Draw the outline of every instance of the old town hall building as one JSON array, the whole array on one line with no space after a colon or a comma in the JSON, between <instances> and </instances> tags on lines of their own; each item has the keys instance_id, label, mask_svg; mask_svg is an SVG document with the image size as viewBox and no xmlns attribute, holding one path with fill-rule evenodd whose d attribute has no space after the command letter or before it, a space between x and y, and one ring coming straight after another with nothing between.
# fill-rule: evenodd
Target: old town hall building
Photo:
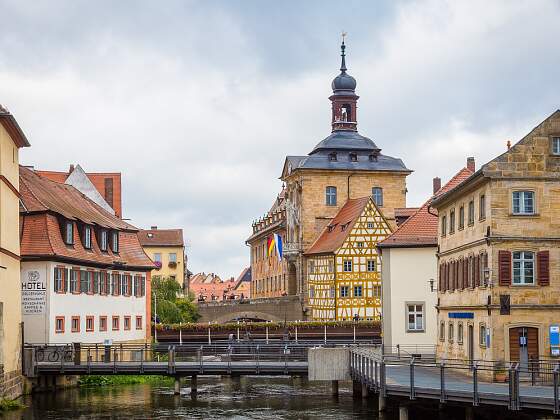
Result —
<instances>
[{"instance_id":1,"label":"old town hall building","mask_svg":"<svg viewBox=\"0 0 560 420\"><path fill-rule=\"evenodd\" d=\"M251 267L259 265L259 269L253 269L253 296L258 298L262 278L267 279L267 271L262 269L262 259L271 258L270 266L275 268L274 275L282 279L279 284L281 294L299 295L307 311L308 317L312 317L313 308L309 308L308 266L305 254L349 200L367 197L371 198L391 229L396 228L395 209L406 207L406 178L411 172L400 159L382 154L380 149L372 140L358 133L356 80L348 74L345 61L345 46L343 41L340 73L332 82L332 94L329 98L332 106L331 125L332 133L320 142L305 156L286 156L280 180L286 184L282 196L282 208L253 224L253 234L248 242L251 247ZM276 255L269 256L260 249L267 243L266 237L277 231L282 233L284 264L271 264ZM333 298L339 300L340 289ZM380 271L380 263L375 268Z\"/></svg>"}]
</instances>

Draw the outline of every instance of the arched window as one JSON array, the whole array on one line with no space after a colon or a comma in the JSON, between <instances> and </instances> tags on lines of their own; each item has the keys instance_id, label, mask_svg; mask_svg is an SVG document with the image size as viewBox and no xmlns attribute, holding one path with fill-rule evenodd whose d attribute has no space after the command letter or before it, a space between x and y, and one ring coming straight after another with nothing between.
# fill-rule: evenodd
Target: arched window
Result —
<instances>
[{"instance_id":1,"label":"arched window","mask_svg":"<svg viewBox=\"0 0 560 420\"><path fill-rule=\"evenodd\" d=\"M346 122L351 121L352 116L351 109L351 105L349 104L343 104L341 108L341 121Z\"/></svg>"},{"instance_id":2,"label":"arched window","mask_svg":"<svg viewBox=\"0 0 560 420\"><path fill-rule=\"evenodd\" d=\"M372 190L372 197L375 204L380 207L383 206L383 192L382 188L378 187L373 187Z\"/></svg>"},{"instance_id":3,"label":"arched window","mask_svg":"<svg viewBox=\"0 0 560 420\"><path fill-rule=\"evenodd\" d=\"M349 155L349 160L352 162L356 162L357 160L357 154L353 152L352 151Z\"/></svg>"},{"instance_id":4,"label":"arched window","mask_svg":"<svg viewBox=\"0 0 560 420\"><path fill-rule=\"evenodd\" d=\"M329 161L337 161L337 156L336 152L333 152L329 153L328 158L329 156Z\"/></svg>"},{"instance_id":5,"label":"arched window","mask_svg":"<svg viewBox=\"0 0 560 420\"><path fill-rule=\"evenodd\" d=\"M336 205L337 197L337 191L336 187L332 186L327 186L326 189L326 205L330 206L334 206Z\"/></svg>"}]
</instances>

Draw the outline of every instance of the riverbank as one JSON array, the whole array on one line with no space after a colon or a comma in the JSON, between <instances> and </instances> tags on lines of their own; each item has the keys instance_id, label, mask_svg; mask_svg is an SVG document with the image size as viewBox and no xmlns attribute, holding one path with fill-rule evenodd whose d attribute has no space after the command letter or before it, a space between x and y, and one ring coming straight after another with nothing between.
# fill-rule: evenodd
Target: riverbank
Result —
<instances>
[{"instance_id":1,"label":"riverbank","mask_svg":"<svg viewBox=\"0 0 560 420\"><path fill-rule=\"evenodd\" d=\"M111 386L124 385L151 384L172 385L173 383L173 378L167 376L153 375L106 375L108 376L100 375L91 375L87 376L79 377L78 384L81 387Z\"/></svg>"}]
</instances>

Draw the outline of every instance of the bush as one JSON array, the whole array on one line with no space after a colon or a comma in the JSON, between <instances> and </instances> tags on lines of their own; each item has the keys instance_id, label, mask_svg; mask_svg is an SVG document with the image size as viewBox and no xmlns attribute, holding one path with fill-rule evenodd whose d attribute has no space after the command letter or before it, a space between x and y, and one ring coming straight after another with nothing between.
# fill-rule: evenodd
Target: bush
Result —
<instances>
[{"instance_id":1,"label":"bush","mask_svg":"<svg viewBox=\"0 0 560 420\"><path fill-rule=\"evenodd\" d=\"M103 375L91 375L89 376L81 376L78 381L78 385L86 387L95 387L121 385L140 384L150 383L171 382L172 378L158 375L111 375L107 376Z\"/></svg>"},{"instance_id":2,"label":"bush","mask_svg":"<svg viewBox=\"0 0 560 420\"><path fill-rule=\"evenodd\" d=\"M174 324L194 322L200 318L197 308L193 301L195 297L190 295L186 298L180 297L179 296L183 290L177 281L168 277L164 278L157 277L152 280L152 289L157 298L157 315L156 313L156 299L152 299L152 314L157 317L157 323L170 324Z\"/></svg>"},{"instance_id":3,"label":"bush","mask_svg":"<svg viewBox=\"0 0 560 420\"><path fill-rule=\"evenodd\" d=\"M0 413L7 411L25 408L25 405L19 401L18 400L0 399Z\"/></svg>"}]
</instances>

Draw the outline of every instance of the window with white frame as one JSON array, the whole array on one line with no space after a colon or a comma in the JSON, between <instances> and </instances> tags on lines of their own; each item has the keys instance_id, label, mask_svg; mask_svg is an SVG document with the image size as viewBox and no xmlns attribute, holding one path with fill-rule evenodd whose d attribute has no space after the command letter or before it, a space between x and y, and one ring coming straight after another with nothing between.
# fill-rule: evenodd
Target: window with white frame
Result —
<instances>
[{"instance_id":1,"label":"window with white frame","mask_svg":"<svg viewBox=\"0 0 560 420\"><path fill-rule=\"evenodd\" d=\"M362 285L357 285L355 286L354 287L354 297L362 297Z\"/></svg>"},{"instance_id":2,"label":"window with white frame","mask_svg":"<svg viewBox=\"0 0 560 420\"><path fill-rule=\"evenodd\" d=\"M70 292L73 293L78 293L80 289L79 288L79 271L74 269L73 268L70 272Z\"/></svg>"},{"instance_id":3,"label":"window with white frame","mask_svg":"<svg viewBox=\"0 0 560 420\"><path fill-rule=\"evenodd\" d=\"M530 285L534 284L535 275L534 274L534 270L535 256L533 252L527 251L517 251L513 253L513 285Z\"/></svg>"},{"instance_id":4,"label":"window with white frame","mask_svg":"<svg viewBox=\"0 0 560 420\"><path fill-rule=\"evenodd\" d=\"M352 272L352 260L344 260L343 263L343 271L346 272Z\"/></svg>"},{"instance_id":5,"label":"window with white frame","mask_svg":"<svg viewBox=\"0 0 560 420\"><path fill-rule=\"evenodd\" d=\"M91 232L92 234L91 227L89 226L85 226L84 229L84 247L87 249L91 249L92 247L92 243Z\"/></svg>"},{"instance_id":6,"label":"window with white frame","mask_svg":"<svg viewBox=\"0 0 560 420\"><path fill-rule=\"evenodd\" d=\"M326 189L326 205L331 206L336 206L337 198L337 191L336 187L332 186L327 186Z\"/></svg>"},{"instance_id":7,"label":"window with white frame","mask_svg":"<svg viewBox=\"0 0 560 420\"><path fill-rule=\"evenodd\" d=\"M407 317L407 331L413 331L415 332L420 331L424 331L424 305L416 303L410 303L406 305Z\"/></svg>"},{"instance_id":8,"label":"window with white frame","mask_svg":"<svg viewBox=\"0 0 560 420\"><path fill-rule=\"evenodd\" d=\"M69 221L68 220L65 224L65 243L70 245L74 243L73 238L73 222Z\"/></svg>"},{"instance_id":9,"label":"window with white frame","mask_svg":"<svg viewBox=\"0 0 560 420\"><path fill-rule=\"evenodd\" d=\"M486 338L487 332L485 324L480 324L479 327L479 342L480 346L485 347L486 345Z\"/></svg>"},{"instance_id":10,"label":"window with white frame","mask_svg":"<svg viewBox=\"0 0 560 420\"><path fill-rule=\"evenodd\" d=\"M309 291L309 296L310 298L314 298L315 296L315 288L314 286L310 286Z\"/></svg>"},{"instance_id":11,"label":"window with white frame","mask_svg":"<svg viewBox=\"0 0 560 420\"><path fill-rule=\"evenodd\" d=\"M61 293L65 292L64 280L64 275L65 269L62 267L56 267L54 270L54 291L60 293Z\"/></svg>"},{"instance_id":12,"label":"window with white frame","mask_svg":"<svg viewBox=\"0 0 560 420\"><path fill-rule=\"evenodd\" d=\"M458 325L457 338L457 343L459 344L463 344L463 324L461 321Z\"/></svg>"},{"instance_id":13,"label":"window with white frame","mask_svg":"<svg viewBox=\"0 0 560 420\"><path fill-rule=\"evenodd\" d=\"M330 289L330 298L335 298L335 289L336 288L332 287Z\"/></svg>"},{"instance_id":14,"label":"window with white frame","mask_svg":"<svg viewBox=\"0 0 560 420\"><path fill-rule=\"evenodd\" d=\"M535 208L534 191L514 191L512 194L512 210L513 214L520 215L535 214Z\"/></svg>"},{"instance_id":15,"label":"window with white frame","mask_svg":"<svg viewBox=\"0 0 560 420\"><path fill-rule=\"evenodd\" d=\"M454 233L455 229L455 211L454 209L450 211L449 220L449 233L452 234Z\"/></svg>"},{"instance_id":16,"label":"window with white frame","mask_svg":"<svg viewBox=\"0 0 560 420\"><path fill-rule=\"evenodd\" d=\"M474 200L470 200L468 204L468 224L471 225L474 223L475 215L475 211Z\"/></svg>"},{"instance_id":17,"label":"window with white frame","mask_svg":"<svg viewBox=\"0 0 560 420\"><path fill-rule=\"evenodd\" d=\"M486 199L485 194L481 194L479 198L479 220L484 220L486 216Z\"/></svg>"},{"instance_id":18,"label":"window with white frame","mask_svg":"<svg viewBox=\"0 0 560 420\"><path fill-rule=\"evenodd\" d=\"M364 242L360 241L357 242L357 247L359 248L363 248L364 246Z\"/></svg>"},{"instance_id":19,"label":"window with white frame","mask_svg":"<svg viewBox=\"0 0 560 420\"><path fill-rule=\"evenodd\" d=\"M447 217L444 215L441 220L441 236L445 236L447 231Z\"/></svg>"},{"instance_id":20,"label":"window with white frame","mask_svg":"<svg viewBox=\"0 0 560 420\"><path fill-rule=\"evenodd\" d=\"M560 137L553 137L552 140L552 154L556 155L560 155Z\"/></svg>"},{"instance_id":21,"label":"window with white frame","mask_svg":"<svg viewBox=\"0 0 560 420\"><path fill-rule=\"evenodd\" d=\"M449 322L448 329L448 341L451 343L453 343L454 339L454 326L453 322Z\"/></svg>"},{"instance_id":22,"label":"window with white frame","mask_svg":"<svg viewBox=\"0 0 560 420\"><path fill-rule=\"evenodd\" d=\"M376 270L376 264L375 260L367 260L367 271L370 272L375 272Z\"/></svg>"},{"instance_id":23,"label":"window with white frame","mask_svg":"<svg viewBox=\"0 0 560 420\"><path fill-rule=\"evenodd\" d=\"M445 339L445 323L443 322L440 323L439 334L439 339L440 341L444 341Z\"/></svg>"},{"instance_id":24,"label":"window with white frame","mask_svg":"<svg viewBox=\"0 0 560 420\"><path fill-rule=\"evenodd\" d=\"M169 253L169 262L172 263L176 263L177 261L177 254L175 253Z\"/></svg>"},{"instance_id":25,"label":"window with white frame","mask_svg":"<svg viewBox=\"0 0 560 420\"><path fill-rule=\"evenodd\" d=\"M100 247L101 251L107 251L108 245L108 234L107 230L103 229L100 234L101 235L100 238L101 238L100 243Z\"/></svg>"},{"instance_id":26,"label":"window with white frame","mask_svg":"<svg viewBox=\"0 0 560 420\"><path fill-rule=\"evenodd\" d=\"M340 286L340 297L344 298L349 296L349 286Z\"/></svg>"},{"instance_id":27,"label":"window with white frame","mask_svg":"<svg viewBox=\"0 0 560 420\"><path fill-rule=\"evenodd\" d=\"M117 232L113 232L112 235L112 250L114 253L118 253L119 251L119 233Z\"/></svg>"},{"instance_id":28,"label":"window with white frame","mask_svg":"<svg viewBox=\"0 0 560 420\"><path fill-rule=\"evenodd\" d=\"M372 190L372 198L375 204L379 207L383 206L383 189L380 187L373 187Z\"/></svg>"}]
</instances>

